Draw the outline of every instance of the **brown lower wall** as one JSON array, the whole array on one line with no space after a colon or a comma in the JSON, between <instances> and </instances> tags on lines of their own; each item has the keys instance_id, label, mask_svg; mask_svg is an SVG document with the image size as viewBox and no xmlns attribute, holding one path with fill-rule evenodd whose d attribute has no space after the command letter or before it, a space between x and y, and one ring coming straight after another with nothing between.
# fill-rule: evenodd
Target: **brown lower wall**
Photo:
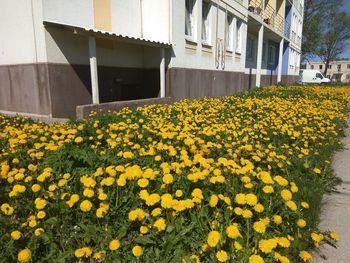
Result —
<instances>
[{"instance_id":1,"label":"brown lower wall","mask_svg":"<svg viewBox=\"0 0 350 263\"><path fill-rule=\"evenodd\" d=\"M241 72L233 72L208 70L177 68L170 68L167 72L166 95L172 97L177 100L187 98L215 97L230 95L243 91L245 91L255 87L255 75L248 75Z\"/></svg>"},{"instance_id":2,"label":"brown lower wall","mask_svg":"<svg viewBox=\"0 0 350 263\"><path fill-rule=\"evenodd\" d=\"M88 65L79 65L43 63L44 64L32 64L0 66L0 110L46 115L56 118L67 118L76 116L76 106L92 104L91 94L90 69ZM256 88L256 75L239 72L177 68L169 68L166 73L166 96L176 100L187 98L216 97L231 95ZM101 103L113 101L126 101L149 98L156 98L159 93L159 69L105 67L99 66L98 71L100 98ZM266 86L276 84L277 76L261 75L261 86ZM295 83L299 76L282 76L282 82L289 84Z\"/></svg>"},{"instance_id":3,"label":"brown lower wall","mask_svg":"<svg viewBox=\"0 0 350 263\"><path fill-rule=\"evenodd\" d=\"M7 111L27 113L42 115L51 115L51 110L49 89L48 68L47 64L20 64L16 65L10 65L0 66L0 110Z\"/></svg>"},{"instance_id":4,"label":"brown lower wall","mask_svg":"<svg viewBox=\"0 0 350 263\"><path fill-rule=\"evenodd\" d=\"M283 75L281 81L282 79L282 82L288 85L294 84L298 82L300 78L298 77L300 76L295 76Z\"/></svg>"}]
</instances>

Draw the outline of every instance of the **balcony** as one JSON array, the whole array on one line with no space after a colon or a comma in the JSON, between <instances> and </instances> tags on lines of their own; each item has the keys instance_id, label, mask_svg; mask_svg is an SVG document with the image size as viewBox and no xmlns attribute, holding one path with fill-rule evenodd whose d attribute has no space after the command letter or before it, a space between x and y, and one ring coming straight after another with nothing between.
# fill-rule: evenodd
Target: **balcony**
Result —
<instances>
[{"instance_id":1,"label":"balcony","mask_svg":"<svg viewBox=\"0 0 350 263\"><path fill-rule=\"evenodd\" d=\"M284 18L276 12L276 11L271 5L267 4L265 4L265 8L262 0L250 0L249 3L248 11L258 16L268 25L281 34L289 38L290 28L290 26L286 23Z\"/></svg>"}]
</instances>

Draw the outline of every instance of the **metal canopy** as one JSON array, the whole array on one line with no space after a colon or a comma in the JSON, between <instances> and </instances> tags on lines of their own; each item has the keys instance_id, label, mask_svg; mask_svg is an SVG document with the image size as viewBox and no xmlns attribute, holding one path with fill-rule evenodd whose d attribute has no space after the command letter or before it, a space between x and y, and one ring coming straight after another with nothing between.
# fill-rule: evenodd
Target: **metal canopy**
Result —
<instances>
[{"instance_id":1,"label":"metal canopy","mask_svg":"<svg viewBox=\"0 0 350 263\"><path fill-rule=\"evenodd\" d=\"M144 39L145 38L140 38L132 37L120 34L112 33L114 32L100 30L92 28L86 28L79 26L60 23L53 21L44 20L44 24L45 26L49 26L56 27L71 31L77 34L81 34L85 35L111 39L136 44L146 45L149 46L169 48L172 47L170 43L163 42Z\"/></svg>"}]
</instances>

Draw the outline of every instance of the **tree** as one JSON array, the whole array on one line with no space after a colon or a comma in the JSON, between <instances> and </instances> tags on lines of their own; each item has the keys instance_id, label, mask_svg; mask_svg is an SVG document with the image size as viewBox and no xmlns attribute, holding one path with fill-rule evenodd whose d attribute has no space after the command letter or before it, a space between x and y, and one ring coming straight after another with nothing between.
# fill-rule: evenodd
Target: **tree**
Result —
<instances>
[{"instance_id":1,"label":"tree","mask_svg":"<svg viewBox=\"0 0 350 263\"><path fill-rule=\"evenodd\" d=\"M341 55L347 46L347 42L350 38L350 17L347 13L343 12L334 12L330 11L328 19L325 23L324 28L324 32L321 40L317 48L314 53L324 62L325 66L324 75L327 75L328 66L330 62L337 59L339 55Z\"/></svg>"},{"instance_id":2,"label":"tree","mask_svg":"<svg viewBox=\"0 0 350 263\"><path fill-rule=\"evenodd\" d=\"M324 21L328 21L330 15L335 13L339 8L342 4L343 0L305 0L304 17L303 29L302 52L302 60L304 61L315 56L317 50L320 50L321 43L323 38L323 31L325 23Z\"/></svg>"}]
</instances>

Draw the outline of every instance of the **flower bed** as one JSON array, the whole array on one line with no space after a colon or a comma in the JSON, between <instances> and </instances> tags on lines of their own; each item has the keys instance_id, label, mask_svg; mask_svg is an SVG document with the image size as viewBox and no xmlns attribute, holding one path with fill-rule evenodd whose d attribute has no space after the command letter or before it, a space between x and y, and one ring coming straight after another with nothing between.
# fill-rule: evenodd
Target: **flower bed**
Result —
<instances>
[{"instance_id":1,"label":"flower bed","mask_svg":"<svg viewBox=\"0 0 350 263\"><path fill-rule=\"evenodd\" d=\"M342 146L340 139L345 126L347 103L350 99L347 88L307 87L270 87L248 94L217 99L186 100L169 105L149 105L133 111L126 109L119 112L100 115L92 114L89 119L49 125L32 121L26 118L9 118L0 115L0 227L0 262L100 262L291 262L310 261L311 255L307 252L325 242L333 245L338 236L334 232L321 233L317 227L322 195L336 185L338 181L332 174L331 155Z\"/></svg>"}]
</instances>

